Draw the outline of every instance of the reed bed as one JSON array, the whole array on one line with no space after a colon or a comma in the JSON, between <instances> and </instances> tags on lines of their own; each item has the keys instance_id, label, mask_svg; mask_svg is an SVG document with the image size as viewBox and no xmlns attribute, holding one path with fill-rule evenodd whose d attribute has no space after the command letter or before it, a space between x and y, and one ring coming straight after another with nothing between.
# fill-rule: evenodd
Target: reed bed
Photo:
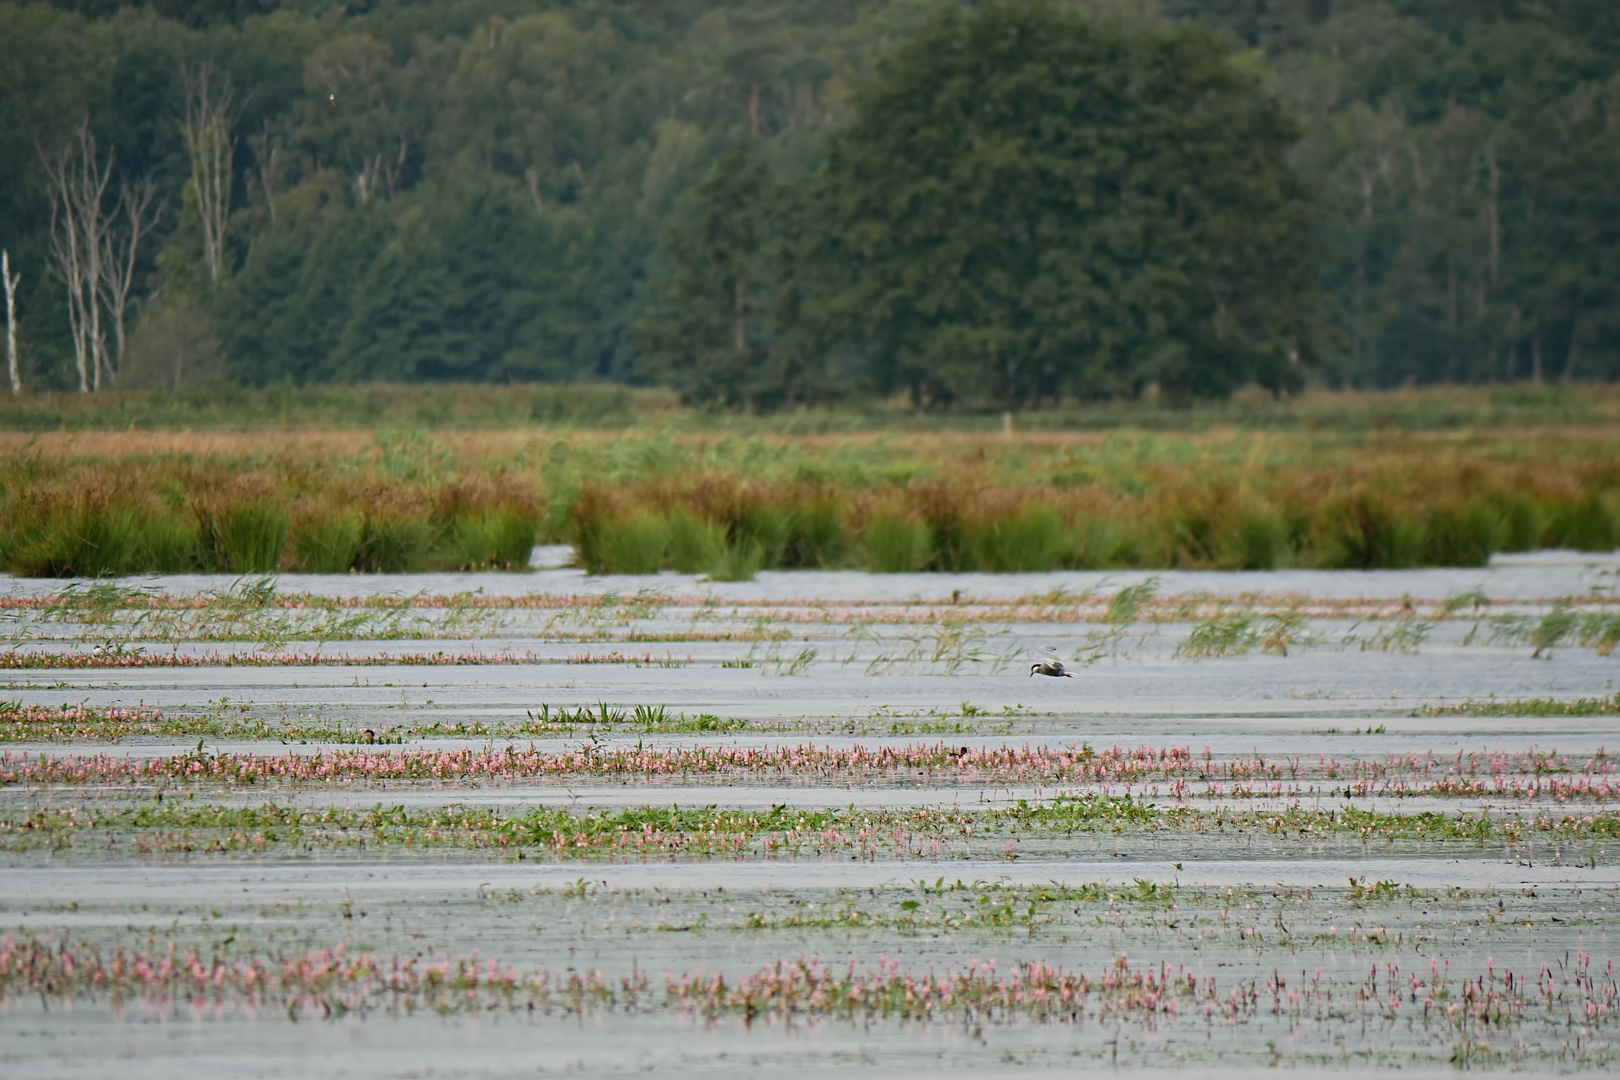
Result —
<instances>
[{"instance_id":1,"label":"reed bed","mask_svg":"<svg viewBox=\"0 0 1620 1080\"><path fill-rule=\"evenodd\" d=\"M108 577L148 573L397 572L441 570L526 569L535 543L535 515L529 500L511 494L374 490L288 497L262 484L242 483L211 493L133 489L27 493L10 503L0 527L0 559L9 573L34 577Z\"/></svg>"},{"instance_id":2,"label":"reed bed","mask_svg":"<svg viewBox=\"0 0 1620 1080\"><path fill-rule=\"evenodd\" d=\"M767 485L736 478L652 481L615 487L587 486L570 508L577 560L592 573L642 574L666 569L707 574L713 581L746 578L761 569L856 568L879 572L1044 572L1061 569L1274 569L1292 567L1364 569L1484 565L1493 554L1556 547L1605 552L1620 546L1620 474L1605 466L1577 476L1501 469L1496 475L1424 467L1414 460L1404 475L1398 470L1370 475L1295 468L1245 482L1217 479L1196 470L1157 470L1132 492L1098 481L1069 488L1050 482L974 486L970 477L853 488L836 484L797 482Z\"/></svg>"},{"instance_id":3,"label":"reed bed","mask_svg":"<svg viewBox=\"0 0 1620 1080\"><path fill-rule=\"evenodd\" d=\"M1035 572L1066 568L1383 568L1481 565L1494 553L1552 546L1604 552L1620 546L1620 444L1604 431L1571 430L1481 435L1379 436L1227 435L1175 438L1147 435L914 436L780 439L660 435L579 435L565 439L509 432L437 438L331 435L300 442L281 436L58 436L17 443L0 463L0 568L19 575L96 577L150 572L325 573L526 568L536 541L571 542L579 564L593 573L645 574L670 569L738 581L766 569L857 567L876 571Z\"/></svg>"}]
</instances>

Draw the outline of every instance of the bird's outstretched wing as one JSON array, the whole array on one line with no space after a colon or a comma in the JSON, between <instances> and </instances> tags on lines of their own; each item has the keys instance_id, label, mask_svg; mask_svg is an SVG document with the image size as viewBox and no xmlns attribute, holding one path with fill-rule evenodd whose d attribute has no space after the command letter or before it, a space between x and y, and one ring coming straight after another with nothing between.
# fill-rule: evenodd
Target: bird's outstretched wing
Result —
<instances>
[{"instance_id":1,"label":"bird's outstretched wing","mask_svg":"<svg viewBox=\"0 0 1620 1080\"><path fill-rule=\"evenodd\" d=\"M1060 658L1053 647L1047 646L1041 646L1031 649L1031 655L1040 660L1045 660L1058 661Z\"/></svg>"}]
</instances>

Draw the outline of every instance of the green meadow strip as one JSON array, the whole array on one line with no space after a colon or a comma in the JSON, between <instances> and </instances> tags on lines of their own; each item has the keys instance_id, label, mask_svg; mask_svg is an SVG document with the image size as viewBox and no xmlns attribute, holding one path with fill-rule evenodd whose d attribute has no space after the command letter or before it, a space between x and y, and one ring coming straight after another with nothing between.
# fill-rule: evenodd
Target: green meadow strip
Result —
<instances>
[{"instance_id":1,"label":"green meadow strip","mask_svg":"<svg viewBox=\"0 0 1620 1080\"><path fill-rule=\"evenodd\" d=\"M1367 841L1523 842L1540 836L1566 841L1620 838L1620 811L1568 814L1404 813L1297 805L1281 810L1202 810L1122 796L1075 796L981 812L955 809L809 810L780 805L766 811L646 807L584 812L542 807L518 813L456 805L426 810L378 805L371 809L215 806L158 800L125 807L49 806L0 814L0 850L108 849L136 853L178 853L355 848L421 850L452 848L487 850L520 859L665 856L826 855L944 858L984 854L1016 859L1018 841L1090 833L1258 834L1308 839L1346 837Z\"/></svg>"},{"instance_id":2,"label":"green meadow strip","mask_svg":"<svg viewBox=\"0 0 1620 1080\"><path fill-rule=\"evenodd\" d=\"M1611 698L1588 698L1566 699L1544 698L1467 701L1453 704L1427 705L1416 711L1413 715L1436 716L1523 716L1527 717L1590 716L1620 714L1620 693Z\"/></svg>"}]
</instances>

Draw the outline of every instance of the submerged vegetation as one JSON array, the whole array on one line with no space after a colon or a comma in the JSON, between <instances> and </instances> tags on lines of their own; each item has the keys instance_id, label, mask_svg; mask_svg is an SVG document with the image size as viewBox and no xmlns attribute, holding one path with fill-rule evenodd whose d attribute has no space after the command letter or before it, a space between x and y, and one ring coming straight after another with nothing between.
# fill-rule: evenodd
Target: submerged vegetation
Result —
<instances>
[{"instance_id":1,"label":"submerged vegetation","mask_svg":"<svg viewBox=\"0 0 1620 1080\"><path fill-rule=\"evenodd\" d=\"M1564 699L1553 698L1469 700L1454 704L1427 705L1418 710L1418 715L1437 716L1523 716L1527 717L1588 716L1620 714L1620 693L1612 697Z\"/></svg>"},{"instance_id":2,"label":"submerged vegetation","mask_svg":"<svg viewBox=\"0 0 1620 1080\"><path fill-rule=\"evenodd\" d=\"M1522 804L1539 800L1602 803L1620 797L1620 763L1601 751L1583 761L1551 752L1460 751L1454 756L1388 754L1380 758L1335 757L1268 759L1258 755L1219 758L1184 747L998 746L975 749L944 744L819 746L809 743L748 747L700 744L689 747L598 746L588 741L576 749L546 750L488 743L482 749L356 748L304 753L207 752L202 746L185 754L145 758L0 751L0 785L118 785L120 790L193 784L274 788L303 785L473 782L486 785L589 778L639 778L647 783L783 780L851 783L863 786L996 784L1056 786L1070 794L1114 798L1137 790L1173 802L1309 797L1403 799L1427 797L1492 797ZM693 720L640 706L634 721L643 732L721 732L734 729L710 714ZM548 715L552 725L565 730L626 722L625 712L602 705Z\"/></svg>"},{"instance_id":3,"label":"submerged vegetation","mask_svg":"<svg viewBox=\"0 0 1620 1080\"><path fill-rule=\"evenodd\" d=\"M1379 989L1380 965L1364 977L1302 979L1291 991L1284 976L1222 978L1182 964L1134 967L1123 954L1097 972L1079 972L1045 960L999 965L994 959L912 971L884 955L870 968L801 956L739 975L704 969L665 974L660 988L643 972L608 980L600 971L527 971L473 955L378 955L342 944L299 952L182 944L174 939L126 949L29 932L0 943L0 1000L35 996L43 1003L108 1000L161 1007L182 1001L284 1010L290 1021L306 1010L313 1016L514 1011L568 1014L643 1013L662 1008L705 1018L889 1020L970 1020L976 1025L1022 1018L1076 1024L1142 1024L1144 1031L1186 1023L1250 1021L1269 1016L1292 1022L1325 1014L1347 1025L1393 1025L1402 1017L1463 1041L1526 1028L1545 1018L1579 1014L1594 1029L1613 1026L1620 990L1607 968L1593 972L1591 955L1581 954L1562 979L1528 977L1503 966L1474 984L1437 969L1396 992L1393 966Z\"/></svg>"},{"instance_id":4,"label":"submerged vegetation","mask_svg":"<svg viewBox=\"0 0 1620 1080\"><path fill-rule=\"evenodd\" d=\"M89 799L63 805L41 804L0 811L0 851L59 849L101 850L112 844L146 854L292 850L461 848L493 851L514 859L672 856L791 857L837 854L862 859L1019 858L1021 845L1086 833L1146 832L1320 840L1528 843L1542 837L1561 842L1620 839L1620 811L1595 806L1580 813L1549 811L1514 813L1424 811L1401 813L1295 802L1280 809L1207 809L1124 795L1074 795L986 810L907 808L806 809L782 804L767 810L641 806L614 810L543 807L511 811L454 804L426 809L379 805L369 809L283 805L229 806L175 799L99 804Z\"/></svg>"},{"instance_id":5,"label":"submerged vegetation","mask_svg":"<svg viewBox=\"0 0 1620 1080\"><path fill-rule=\"evenodd\" d=\"M527 1043L613 1024L626 1043L685 1026L719 1047L753 1052L767 1023L821 1023L820 1033L864 1039L912 1028L931 1049L940 1024L1047 1026L1067 1068L1139 1037L1120 1064L1165 1061L1197 1043L1199 1061L1330 1064L1377 1040L1379 1061L1604 1065L1620 996L1597 942L1616 925L1616 890L1606 882L1620 839L1620 760L1604 749L1602 723L1507 724L1536 736L1505 744L1502 724L1456 722L1430 753L1406 712L1444 693L1610 694L1600 650L1617 608L1609 571L1560 566L1550 575L1436 575L1452 594L1326 596L1170 588L1171 574L1101 574L1028 593L968 580L888 589L694 588L684 581L581 584L573 595L466 577L411 593L356 579L18 583L0 601L0 682L0 947L0 1008L20 1016L69 1013L90 1033L192 1011L200 1038L375 1038L406 1026L432 1050L473 1018L510 1027ZM1098 664L1074 682L1032 681L1021 658L1034 641ZM1119 706L1118 676L1176 685L1171 722L1157 692ZM1384 738L1301 737L1314 718L1353 718ZM1412 670L1461 661L1492 677L1450 681ZM1358 696L1356 675L1389 667L1409 673ZM694 513L683 544L723 540ZM1611 711L1615 703L1593 697L1566 703L1571 713ZM1419 663L1359 650L1424 648ZM1281 1054L1262 1040L1287 1027Z\"/></svg>"},{"instance_id":6,"label":"submerged vegetation","mask_svg":"<svg viewBox=\"0 0 1620 1080\"><path fill-rule=\"evenodd\" d=\"M1329 437L1263 435L1058 437L917 436L827 440L658 435L550 439L531 433L428 437L345 435L42 437L16 443L0 470L0 568L24 576L92 577L146 573L386 572L526 568L536 542L571 543L579 564L594 573L646 574L668 569L739 581L767 569L856 567L878 571L1043 571L1066 568L1383 568L1481 565L1494 553L1556 546L1603 552L1620 546L1620 476L1609 440L1577 431L1529 431L1507 442L1473 435L1428 437L1422 444L1376 435Z\"/></svg>"},{"instance_id":7,"label":"submerged vegetation","mask_svg":"<svg viewBox=\"0 0 1620 1080\"><path fill-rule=\"evenodd\" d=\"M406 685L409 669L612 665L624 669L738 669L781 678L831 670L874 677L899 674L946 676L994 675L1022 669L1028 652L1050 628L1064 642L1065 660L1077 667L1157 656L1198 661L1268 654L1280 659L1318 650L1417 654L1433 642L1447 649L1520 649L1534 659L1568 647L1610 656L1620 638L1620 602L1601 574L1584 593L1529 602L1489 597L1479 589L1441 599L1369 596L1310 599L1291 593L1159 593L1160 575L1138 576L1129 584L1100 575L1084 589L1006 596L970 596L960 587L935 598L746 599L687 588L573 594L526 590L335 596L290 587L277 577L247 577L192 593L167 592L162 582L75 581L48 592L0 597L0 624L12 627L0 667L31 690L117 685L121 671L239 669L357 669L368 687ZM619 706L518 700L528 719L466 722L453 734L507 736L574 730L726 730L745 721L711 717L696 700L697 721L643 701L632 718ZM180 711L161 725L79 723L84 737L120 737L117 733L181 733L195 721L197 735L221 735L226 730ZM776 730L829 731L819 720L777 717L767 725ZM948 725L983 713L966 701L961 713L928 711ZM943 734L961 728L902 723L894 733ZM445 646L459 640L493 638L496 646ZM884 705L872 720L905 720ZM22 738L59 727L16 727ZM258 736L279 734L256 718ZM400 727L426 735L433 723ZM302 720L284 733L302 739ZM1003 720L1022 711L1009 705Z\"/></svg>"}]
</instances>

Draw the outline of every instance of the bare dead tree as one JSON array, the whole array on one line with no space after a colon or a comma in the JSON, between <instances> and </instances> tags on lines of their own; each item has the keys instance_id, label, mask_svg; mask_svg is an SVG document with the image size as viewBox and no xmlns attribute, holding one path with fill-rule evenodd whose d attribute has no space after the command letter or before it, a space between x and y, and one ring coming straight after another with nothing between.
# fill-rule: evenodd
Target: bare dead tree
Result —
<instances>
[{"instance_id":1,"label":"bare dead tree","mask_svg":"<svg viewBox=\"0 0 1620 1080\"><path fill-rule=\"evenodd\" d=\"M9 261L9 251L0 250L0 280L3 280L6 302L6 319L8 367L12 394L17 397L21 392L21 386L18 361L16 322L16 289L21 277L12 273Z\"/></svg>"},{"instance_id":2,"label":"bare dead tree","mask_svg":"<svg viewBox=\"0 0 1620 1080\"><path fill-rule=\"evenodd\" d=\"M127 300L134 276L141 240L155 228L162 215L162 206L152 207L156 187L149 176L132 184L126 180L122 185L113 221L103 234L102 273L98 283L98 293L113 323L117 356L115 365L109 365L110 375L122 370L125 353ZM124 221L121 228L116 220L120 215Z\"/></svg>"},{"instance_id":3,"label":"bare dead tree","mask_svg":"<svg viewBox=\"0 0 1620 1080\"><path fill-rule=\"evenodd\" d=\"M380 189L385 190L387 198L391 201L397 197L409 153L409 142L408 133L402 130L398 135L399 147L395 158L391 163L385 156L386 150L361 157L361 169L357 172L355 183L357 201L363 205Z\"/></svg>"},{"instance_id":4,"label":"bare dead tree","mask_svg":"<svg viewBox=\"0 0 1620 1080\"><path fill-rule=\"evenodd\" d=\"M183 71L186 101L184 118L181 127L192 161L191 187L203 226L204 254L212 282L217 283L223 268L224 246L229 216L231 170L235 144L232 128L234 121L234 92L228 79L220 75L210 61Z\"/></svg>"},{"instance_id":5,"label":"bare dead tree","mask_svg":"<svg viewBox=\"0 0 1620 1080\"><path fill-rule=\"evenodd\" d=\"M52 189L52 260L54 269L67 290L70 323L81 392L99 389L106 353L98 291L103 271L104 239L109 223L103 205L113 163L111 153L103 165L86 117L76 141L57 154L40 152Z\"/></svg>"},{"instance_id":6,"label":"bare dead tree","mask_svg":"<svg viewBox=\"0 0 1620 1080\"><path fill-rule=\"evenodd\" d=\"M50 251L53 270L66 289L70 335L73 344L80 392L89 392L88 369L85 339L83 272L80 255L78 226L69 202L58 189L53 191Z\"/></svg>"},{"instance_id":7,"label":"bare dead tree","mask_svg":"<svg viewBox=\"0 0 1620 1080\"><path fill-rule=\"evenodd\" d=\"M55 272L66 288L69 320L81 392L100 389L104 374L109 383L116 381L124 356L126 337L126 311L141 242L156 225L162 210L152 209L156 189L150 178L121 183L119 197L108 212L107 192L114 165L112 152L102 162L87 117L75 141L56 154L40 151L52 189L51 261ZM103 313L115 333L117 358L109 357Z\"/></svg>"}]
</instances>

